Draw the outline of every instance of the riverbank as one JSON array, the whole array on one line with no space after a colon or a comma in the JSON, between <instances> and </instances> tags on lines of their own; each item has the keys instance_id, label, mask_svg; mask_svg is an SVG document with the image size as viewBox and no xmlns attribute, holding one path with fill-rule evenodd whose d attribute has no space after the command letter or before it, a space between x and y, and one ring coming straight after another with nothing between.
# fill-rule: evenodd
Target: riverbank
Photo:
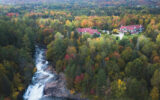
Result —
<instances>
[{"instance_id":1,"label":"riverbank","mask_svg":"<svg viewBox=\"0 0 160 100\"><path fill-rule=\"evenodd\" d=\"M55 75L54 78L53 78L47 83L46 84L44 88L44 96L47 97L52 97L63 98L67 100L87 100L89 99L83 98L82 99L81 94L71 94L69 89L67 89L66 85L66 81L64 73L61 73L57 74L57 73L53 67L51 66L50 66L45 70L48 71L49 71Z\"/></svg>"}]
</instances>

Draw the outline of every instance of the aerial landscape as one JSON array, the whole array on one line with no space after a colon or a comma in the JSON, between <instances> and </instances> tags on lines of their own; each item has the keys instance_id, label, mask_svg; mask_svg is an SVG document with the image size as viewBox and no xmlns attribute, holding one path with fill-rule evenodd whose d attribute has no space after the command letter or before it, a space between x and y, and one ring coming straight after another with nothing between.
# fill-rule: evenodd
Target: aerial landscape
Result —
<instances>
[{"instance_id":1,"label":"aerial landscape","mask_svg":"<svg viewBox=\"0 0 160 100\"><path fill-rule=\"evenodd\" d=\"M160 100L160 0L0 0L0 100Z\"/></svg>"}]
</instances>

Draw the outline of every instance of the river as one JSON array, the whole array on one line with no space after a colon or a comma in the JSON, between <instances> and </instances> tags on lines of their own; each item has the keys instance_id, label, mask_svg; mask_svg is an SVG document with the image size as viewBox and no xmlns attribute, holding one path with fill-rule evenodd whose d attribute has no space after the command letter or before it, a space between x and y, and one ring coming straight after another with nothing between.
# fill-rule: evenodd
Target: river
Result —
<instances>
[{"instance_id":1,"label":"river","mask_svg":"<svg viewBox=\"0 0 160 100\"><path fill-rule=\"evenodd\" d=\"M65 81L64 81L62 76L61 75L57 76L56 72L50 72L45 69L48 69L48 61L46 60L46 56L45 51L47 50L39 46L36 46L35 51L35 65L37 70L34 74L32 78L32 81L28 87L23 95L23 99L25 100L88 100L86 99L81 99L79 94L78 96L71 95L69 94L69 90L66 88ZM44 89L46 94L47 90L45 90L45 86L46 86L51 83L52 84L50 88L47 89L49 89L49 92L51 88L53 90L49 93L55 94L53 95L57 97L48 97L44 95ZM55 82L58 85L54 85ZM58 77L60 78L57 78Z\"/></svg>"},{"instance_id":2,"label":"river","mask_svg":"<svg viewBox=\"0 0 160 100\"><path fill-rule=\"evenodd\" d=\"M40 47L36 46L35 57L35 63L37 70L33 76L32 81L32 82L28 87L26 90L24 95L23 96L24 100L41 100L41 99L45 100L43 96L44 88L46 83L53 78L54 78L54 74L51 73L44 70L48 67L48 62L45 57L45 49ZM47 100L47 98L45 99Z\"/></svg>"}]
</instances>

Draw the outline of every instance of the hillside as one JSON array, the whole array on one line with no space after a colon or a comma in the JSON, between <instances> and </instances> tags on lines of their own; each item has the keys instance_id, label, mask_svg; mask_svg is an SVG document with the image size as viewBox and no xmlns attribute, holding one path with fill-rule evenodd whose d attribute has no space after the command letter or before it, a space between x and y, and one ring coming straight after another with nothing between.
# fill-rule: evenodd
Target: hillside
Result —
<instances>
[{"instance_id":1,"label":"hillside","mask_svg":"<svg viewBox=\"0 0 160 100\"><path fill-rule=\"evenodd\" d=\"M17 4L32 3L77 3L75 4L86 3L92 4L96 5L95 4L107 6L116 6L123 5L127 6L126 5L130 6L143 5L154 6L158 6L160 5L160 1L158 0L4 0L0 1L1 3L6 4Z\"/></svg>"},{"instance_id":2,"label":"hillside","mask_svg":"<svg viewBox=\"0 0 160 100\"><path fill-rule=\"evenodd\" d=\"M160 21L160 5L160 0L0 0L0 100L67 100L71 99L76 100L160 100Z\"/></svg>"}]
</instances>

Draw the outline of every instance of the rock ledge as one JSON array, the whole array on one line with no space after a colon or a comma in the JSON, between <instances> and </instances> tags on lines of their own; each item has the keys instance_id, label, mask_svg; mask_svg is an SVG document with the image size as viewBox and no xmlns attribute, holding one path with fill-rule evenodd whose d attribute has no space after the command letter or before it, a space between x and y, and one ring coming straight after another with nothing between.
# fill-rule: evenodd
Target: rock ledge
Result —
<instances>
[{"instance_id":1,"label":"rock ledge","mask_svg":"<svg viewBox=\"0 0 160 100\"><path fill-rule=\"evenodd\" d=\"M69 93L71 92L67 89L66 85L66 81L65 76L63 73L57 74L55 70L51 67L49 67L45 70L50 71L56 76L47 83L46 84L44 90L44 95L47 97L57 97L70 99L77 100L89 100L87 99L81 98L81 95L79 94L73 95Z\"/></svg>"}]
</instances>

